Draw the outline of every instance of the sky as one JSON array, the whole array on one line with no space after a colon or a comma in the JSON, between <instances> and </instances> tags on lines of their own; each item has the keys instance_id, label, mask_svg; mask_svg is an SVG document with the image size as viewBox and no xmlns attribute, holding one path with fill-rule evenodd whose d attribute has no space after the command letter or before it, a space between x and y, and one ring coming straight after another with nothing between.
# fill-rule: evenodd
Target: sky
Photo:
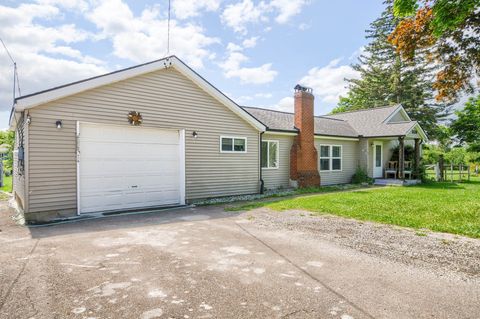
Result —
<instances>
[{"instance_id":1,"label":"sky","mask_svg":"<svg viewBox=\"0 0 480 319\"><path fill-rule=\"evenodd\" d=\"M21 94L24 95L59 85L165 57L168 53L176 55L210 82L240 105L262 107L285 111L293 111L293 87L298 83L312 87L315 97L315 115L327 114L336 106L339 96L347 92L345 78L355 78L359 75L350 67L366 43L365 29L383 10L382 0L262 0L171 0L170 51L167 51L168 0L157 1L97 0L49 0L23 1L0 0L0 35L17 64ZM13 64L4 49L0 46L0 129L7 128L13 93Z\"/></svg>"}]
</instances>

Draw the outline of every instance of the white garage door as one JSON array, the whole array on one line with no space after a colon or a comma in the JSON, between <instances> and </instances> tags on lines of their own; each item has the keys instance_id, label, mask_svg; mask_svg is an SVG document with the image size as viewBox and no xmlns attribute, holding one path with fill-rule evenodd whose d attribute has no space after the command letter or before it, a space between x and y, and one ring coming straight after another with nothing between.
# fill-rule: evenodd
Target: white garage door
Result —
<instances>
[{"instance_id":1,"label":"white garage door","mask_svg":"<svg viewBox=\"0 0 480 319\"><path fill-rule=\"evenodd\" d=\"M78 141L79 145L79 199L78 204L80 213L127 209L178 204L183 204L182 180L183 147L181 131L153 129L136 127L80 123Z\"/></svg>"}]
</instances>

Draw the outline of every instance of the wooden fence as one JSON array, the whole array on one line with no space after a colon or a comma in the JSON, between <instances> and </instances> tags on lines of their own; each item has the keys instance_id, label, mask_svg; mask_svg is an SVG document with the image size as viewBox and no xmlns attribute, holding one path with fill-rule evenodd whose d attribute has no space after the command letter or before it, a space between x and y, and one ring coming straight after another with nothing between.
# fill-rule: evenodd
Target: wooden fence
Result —
<instances>
[{"instance_id":1,"label":"wooden fence","mask_svg":"<svg viewBox=\"0 0 480 319\"><path fill-rule=\"evenodd\" d=\"M443 163L435 163L437 164L425 165L425 171L426 177L432 180L441 181L459 182L466 181L470 181L471 175L470 165L461 164Z\"/></svg>"}]
</instances>

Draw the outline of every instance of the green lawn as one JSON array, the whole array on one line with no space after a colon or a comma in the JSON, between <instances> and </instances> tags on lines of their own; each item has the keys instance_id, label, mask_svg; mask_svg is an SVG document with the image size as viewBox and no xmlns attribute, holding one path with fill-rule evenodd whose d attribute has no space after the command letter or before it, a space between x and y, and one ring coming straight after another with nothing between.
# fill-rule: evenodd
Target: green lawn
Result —
<instances>
[{"instance_id":1,"label":"green lawn","mask_svg":"<svg viewBox=\"0 0 480 319\"><path fill-rule=\"evenodd\" d=\"M12 191L12 176L4 176L4 186L0 188L1 191L10 192Z\"/></svg>"},{"instance_id":2,"label":"green lawn","mask_svg":"<svg viewBox=\"0 0 480 319\"><path fill-rule=\"evenodd\" d=\"M245 210L263 206L280 211L284 210L299 209L310 211L315 215L330 214L367 221L371 221L414 228L418 229L423 228L435 231L464 235L480 239L480 178L473 178L471 182L459 183L431 183L406 187L388 187L377 189L369 189L346 192L312 195L267 202L255 202L236 207L230 210Z\"/></svg>"}]
</instances>

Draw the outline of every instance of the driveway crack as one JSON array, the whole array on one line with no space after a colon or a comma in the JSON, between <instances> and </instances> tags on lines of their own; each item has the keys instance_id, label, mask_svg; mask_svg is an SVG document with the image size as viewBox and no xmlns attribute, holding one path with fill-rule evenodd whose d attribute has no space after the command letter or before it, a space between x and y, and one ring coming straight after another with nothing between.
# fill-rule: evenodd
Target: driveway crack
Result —
<instances>
[{"instance_id":1,"label":"driveway crack","mask_svg":"<svg viewBox=\"0 0 480 319\"><path fill-rule=\"evenodd\" d=\"M327 284L322 281L298 265L290 259L278 251L273 247L253 234L241 225L235 222L236 225L247 234L263 245L297 269L308 277L316 282L322 286L330 292L335 295L339 298L343 300L351 306L368 317L374 319L374 316L369 313L364 309L355 303L339 292L338 292Z\"/></svg>"},{"instance_id":2,"label":"driveway crack","mask_svg":"<svg viewBox=\"0 0 480 319\"><path fill-rule=\"evenodd\" d=\"M26 257L26 261L23 264L20 271L15 278L9 287L4 297L0 302L0 311L2 310L12 291L14 286L15 286L24 272L27 265L30 259L30 257L35 251L37 247L40 240L41 239L37 239L37 240L30 251Z\"/></svg>"}]
</instances>

